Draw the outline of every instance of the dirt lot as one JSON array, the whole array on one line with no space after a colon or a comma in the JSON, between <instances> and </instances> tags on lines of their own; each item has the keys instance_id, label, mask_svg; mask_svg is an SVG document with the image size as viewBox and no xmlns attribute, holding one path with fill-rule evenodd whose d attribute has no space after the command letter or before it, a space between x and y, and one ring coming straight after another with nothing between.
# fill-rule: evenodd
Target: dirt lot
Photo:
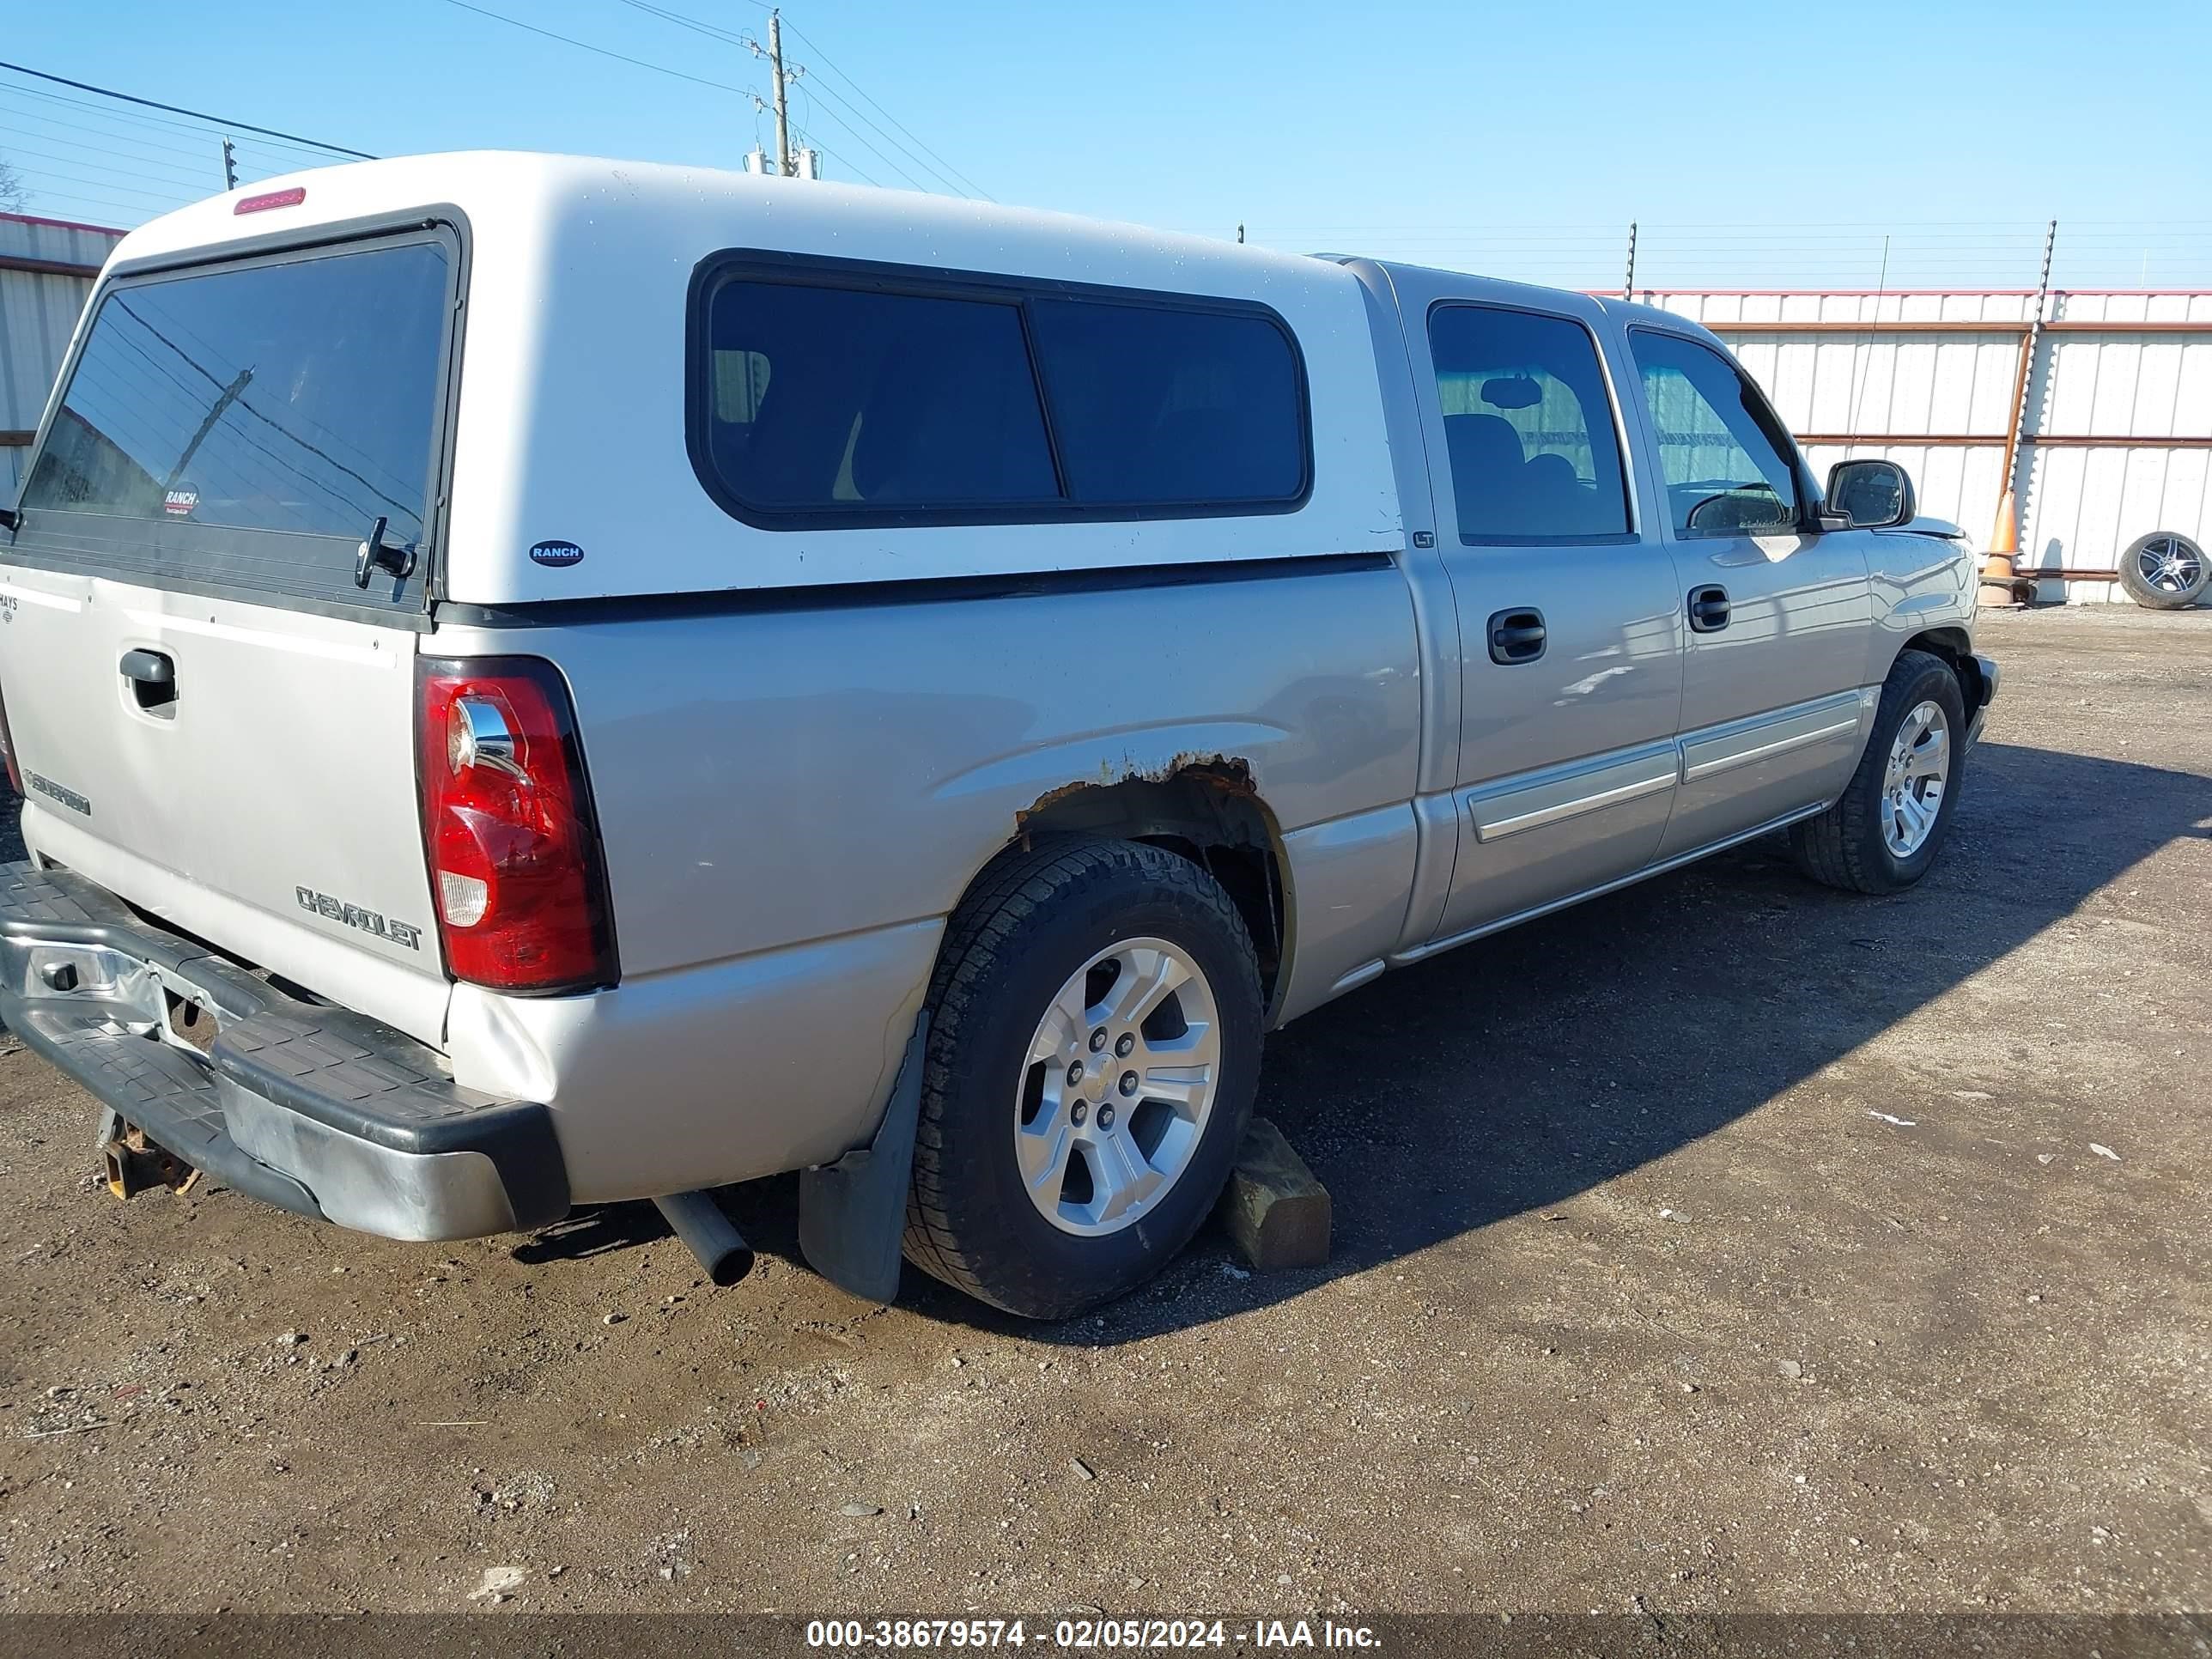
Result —
<instances>
[{"instance_id":1,"label":"dirt lot","mask_svg":"<svg viewBox=\"0 0 2212 1659\"><path fill-rule=\"evenodd\" d=\"M410 1247L314 1227L219 1191L115 1204L93 1179L91 1102L0 1036L0 1611L184 1607L456 1609L507 1567L504 1610L1061 1611L1545 1609L2112 1611L2212 1607L2212 1149L2203 1083L2212 1060L2212 612L2159 617L2130 610L1994 617L1984 634L2007 678L1943 861L1919 892L1855 901L1802 884L1766 843L1389 977L1274 1037L1261 1099L1336 1195L1338 1257L1326 1271L1250 1279L1209 1236L1147 1293L1073 1328L1013 1328L913 1273L896 1308L859 1306L795 1265L793 1182L737 1189L729 1206L765 1251L756 1279L716 1292L642 1206L580 1219L553 1237Z\"/></svg>"}]
</instances>

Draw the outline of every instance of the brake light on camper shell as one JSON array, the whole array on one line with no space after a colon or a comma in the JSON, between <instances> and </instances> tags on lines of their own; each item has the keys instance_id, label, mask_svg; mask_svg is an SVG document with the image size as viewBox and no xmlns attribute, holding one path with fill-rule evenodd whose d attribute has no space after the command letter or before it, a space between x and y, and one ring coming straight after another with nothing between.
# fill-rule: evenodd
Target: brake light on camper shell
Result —
<instances>
[{"instance_id":1,"label":"brake light on camper shell","mask_svg":"<svg viewBox=\"0 0 2212 1659\"><path fill-rule=\"evenodd\" d=\"M301 186L292 186L285 189L248 196L240 199L234 206L234 216L302 204L307 191Z\"/></svg>"},{"instance_id":2,"label":"brake light on camper shell","mask_svg":"<svg viewBox=\"0 0 2212 1659\"><path fill-rule=\"evenodd\" d=\"M551 664L532 658L422 660L419 669L418 769L434 902L447 966L457 978L502 992L539 995L575 992L615 984L619 973L601 848L567 687Z\"/></svg>"}]
</instances>

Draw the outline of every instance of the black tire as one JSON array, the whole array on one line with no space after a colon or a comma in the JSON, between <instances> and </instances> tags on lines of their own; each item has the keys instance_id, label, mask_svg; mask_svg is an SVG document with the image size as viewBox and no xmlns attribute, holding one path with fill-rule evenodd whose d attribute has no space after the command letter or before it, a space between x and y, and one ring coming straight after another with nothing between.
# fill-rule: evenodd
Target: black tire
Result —
<instances>
[{"instance_id":1,"label":"black tire","mask_svg":"<svg viewBox=\"0 0 2212 1659\"><path fill-rule=\"evenodd\" d=\"M2140 538L2128 546L2118 561L2118 578L2123 587L2140 606L2159 610L2179 610L2201 601L2212 586L2212 564L2199 544L2175 532L2159 530ZM2154 565L2163 567L2157 580L2143 568L2145 553L2150 553Z\"/></svg>"},{"instance_id":2,"label":"black tire","mask_svg":"<svg viewBox=\"0 0 2212 1659\"><path fill-rule=\"evenodd\" d=\"M1879 895L1900 891L1921 880L1942 848L1963 783L1966 719L1960 678L1948 663L1930 653L1911 649L1901 652L1883 684L1872 732L1852 778L1838 801L1822 814L1791 827L1790 845L1799 868L1813 879L1840 890ZM1932 829L1911 856L1900 859L1888 845L1882 828L1883 787L1890 753L1904 720L1924 701L1937 703L1946 720L1950 747L1948 775Z\"/></svg>"},{"instance_id":3,"label":"black tire","mask_svg":"<svg viewBox=\"0 0 2212 1659\"><path fill-rule=\"evenodd\" d=\"M1261 1059L1263 1005L1254 944L1232 901L1204 869L1181 856L1150 845L1069 836L1006 855L984 872L951 919L932 985L931 1018L904 1247L908 1260L943 1281L1005 1311L1040 1321L1067 1318L1122 1295L1157 1273L1184 1248L1214 1205L1229 1176L1249 1118ZM1161 938L1186 952L1203 973L1215 999L1221 1039L1219 1088L1196 1146L1176 1180L1134 1223L1105 1236L1082 1237L1058 1229L1033 1205L1021 1182L1013 1142L1018 1092L1030 1040L1052 998L1087 959L1121 939Z\"/></svg>"}]
</instances>

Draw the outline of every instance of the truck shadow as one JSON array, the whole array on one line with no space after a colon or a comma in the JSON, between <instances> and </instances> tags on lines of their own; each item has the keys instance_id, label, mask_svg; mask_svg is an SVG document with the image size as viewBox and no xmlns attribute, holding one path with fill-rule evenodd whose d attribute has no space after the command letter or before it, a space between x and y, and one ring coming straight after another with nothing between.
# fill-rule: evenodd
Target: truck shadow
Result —
<instances>
[{"instance_id":1,"label":"truck shadow","mask_svg":"<svg viewBox=\"0 0 2212 1659\"><path fill-rule=\"evenodd\" d=\"M2021 745L1983 744L1942 860L1917 890L1885 900L1837 894L1799 878L1777 836L1403 969L1308 1016L1270 1037L1256 1110L1273 1119L1333 1194L1334 1259L1322 1269L1237 1278L1226 1242L1212 1225L1158 1280L1096 1315L1058 1327L1029 1325L996 1314L908 1267L900 1302L927 1318L1071 1346L1119 1343L1227 1317L1574 1196L1723 1127L1853 1051L2027 942L2172 841L2212 837L2212 778ZM795 1176L730 1188L725 1204L758 1249L799 1263ZM629 1235L660 1231L649 1208L627 1206L579 1223L574 1254L603 1228Z\"/></svg>"}]
</instances>

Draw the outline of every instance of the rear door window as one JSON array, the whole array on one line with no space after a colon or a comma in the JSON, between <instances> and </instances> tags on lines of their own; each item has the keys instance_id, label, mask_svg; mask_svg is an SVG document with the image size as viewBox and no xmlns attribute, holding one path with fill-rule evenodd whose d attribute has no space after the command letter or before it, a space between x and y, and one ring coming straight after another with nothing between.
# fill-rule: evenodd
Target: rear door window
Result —
<instances>
[{"instance_id":1,"label":"rear door window","mask_svg":"<svg viewBox=\"0 0 2212 1659\"><path fill-rule=\"evenodd\" d=\"M1586 328L1571 319L1493 307L1453 303L1433 310L1428 327L1461 538L1465 544L1589 541L1626 536L1631 526L1620 448L1595 340Z\"/></svg>"},{"instance_id":2,"label":"rear door window","mask_svg":"<svg viewBox=\"0 0 2212 1659\"><path fill-rule=\"evenodd\" d=\"M443 239L431 238L120 282L104 293L24 494L22 550L120 575L356 605L397 601L406 586L381 577L365 591L354 582L355 549L382 519L385 544L421 548L431 512L433 461L444 382L452 257ZM419 604L420 579L404 596Z\"/></svg>"}]
</instances>

